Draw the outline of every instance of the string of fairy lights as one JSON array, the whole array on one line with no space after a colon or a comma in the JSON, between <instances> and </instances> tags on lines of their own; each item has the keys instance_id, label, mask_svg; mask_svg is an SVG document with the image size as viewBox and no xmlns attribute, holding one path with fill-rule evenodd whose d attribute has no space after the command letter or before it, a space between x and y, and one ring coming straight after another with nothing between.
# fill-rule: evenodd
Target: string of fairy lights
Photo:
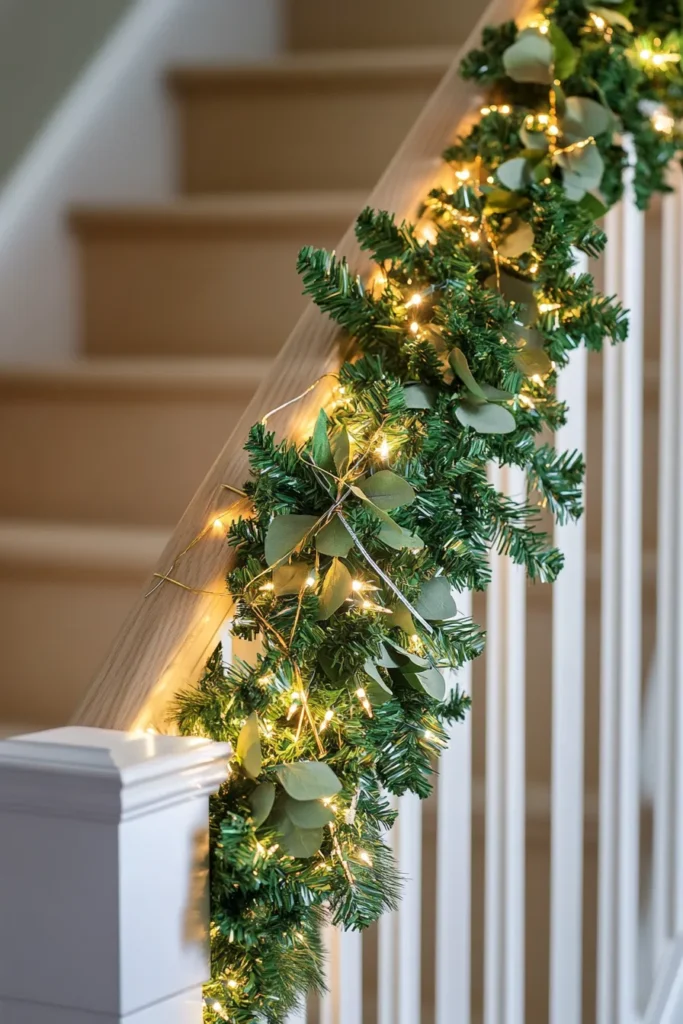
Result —
<instances>
[{"instance_id":1,"label":"string of fairy lights","mask_svg":"<svg viewBox=\"0 0 683 1024\"><path fill-rule=\"evenodd\" d=\"M295 563L285 594L297 596L298 605L288 634L278 626L275 611L280 594L276 575L308 541L333 520L340 522L367 571L350 575L342 606L367 616L402 616L408 654L437 665L413 623L429 634L433 628L367 550L344 515L346 499L364 498L357 485L365 472L389 468L402 440L381 428L369 430L348 438L351 447L344 467L336 472L310 463L327 495L331 484L336 491L325 514L314 518L307 531L283 554L252 578L244 594L233 594L249 603L251 593L259 597L249 605L264 632L289 668L290 685L274 696L272 719L281 719L294 750L308 734L322 762L326 756L326 742L339 726L342 709L333 702L316 713L310 702L310 682L304 683L292 647L306 594L320 595L326 580L321 579L319 554L312 563ZM423 242L435 242L434 222L460 230L463 242L495 265L495 285L501 290L501 275L508 271L535 284L538 314L558 318L562 308L536 284L544 258L531 242L520 252L508 246L486 204L487 188L497 186L497 177L477 158L454 168L453 178L440 195L438 189L425 200L425 210L415 234ZM596 146L596 136L566 137L557 95L561 80L550 77L546 109L523 111L509 103L487 103L479 109L480 118L515 116L533 138L539 137L555 167L564 158ZM403 295L397 293L391 313L409 341L431 340L439 329L432 312L439 285L421 289L409 278ZM353 823L358 793L351 800L332 795L321 800L332 816L327 826L333 854L352 888L356 883L355 870L373 868L373 857L363 847L339 837L339 823ZM508 412L533 411L554 377L557 366L542 350L531 354L519 389L515 394L500 392L497 400ZM647 75L662 75L680 63L680 52L674 38L642 37L636 38L628 57ZM167 573L160 573L150 595L165 582L193 592L194 588L175 577L186 556L212 532L224 533L237 514L234 504L212 515L206 525L174 560ZM618 13L604 8L587 12L584 33L598 34L609 44L625 19ZM669 137L678 130L676 118L664 104L643 111L657 133ZM347 408L352 398L338 377L324 404L331 415ZM267 845L255 840L253 874L270 858L283 855L279 842ZM520 27L544 38L552 35L553 21L545 15L535 15ZM374 707L365 686L353 686L354 707L371 720ZM435 719L434 728L424 728L420 741L435 755L445 744ZM382 295L389 285L386 269L379 268L366 283L372 295ZM207 997L206 1006L221 1020L233 1020L228 1001ZM279 412L306 398L325 378L320 378L301 394L272 410L262 419L264 424ZM256 727L268 741L273 736L274 724L263 715ZM229 973L220 980L228 992L237 991L243 981ZM258 684L270 691L279 667L260 676ZM392 593L399 604L388 608L377 595L383 591ZM317 870L332 871L326 855L318 850ZM221 498L224 488L245 500L246 492L226 483L216 497ZM464 381L469 371L466 363L458 370ZM551 184L550 170L538 183ZM304 933L297 933L296 940L306 944ZM241 723L243 729L250 728L248 720ZM303 432L310 439L313 429Z\"/></svg>"}]
</instances>

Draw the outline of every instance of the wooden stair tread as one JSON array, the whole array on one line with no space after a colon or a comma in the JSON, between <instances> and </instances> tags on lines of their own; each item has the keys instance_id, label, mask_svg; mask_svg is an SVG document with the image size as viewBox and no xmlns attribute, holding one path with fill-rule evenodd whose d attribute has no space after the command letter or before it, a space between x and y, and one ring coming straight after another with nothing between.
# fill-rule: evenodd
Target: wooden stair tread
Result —
<instances>
[{"instance_id":1,"label":"wooden stair tread","mask_svg":"<svg viewBox=\"0 0 683 1024\"><path fill-rule=\"evenodd\" d=\"M299 85L348 85L373 83L379 86L398 83L404 85L420 80L438 81L439 77L446 72L456 52L455 48L446 46L380 50L376 49L335 51L329 50L283 54L265 62L229 65L185 65L171 69L166 79L173 91L211 90L231 88L295 87Z\"/></svg>"},{"instance_id":2,"label":"wooden stair tread","mask_svg":"<svg viewBox=\"0 0 683 1024\"><path fill-rule=\"evenodd\" d=\"M305 225L309 223L341 223L345 225L356 217L364 205L367 197L365 192L352 190L327 192L264 192L179 199L163 203L102 205L77 205L70 210L69 221L72 228L81 234L91 231L106 230L135 231L145 228L165 229L173 231L193 230L229 230L233 228L264 228L274 230L292 225Z\"/></svg>"},{"instance_id":3,"label":"wooden stair tread","mask_svg":"<svg viewBox=\"0 0 683 1024\"><path fill-rule=\"evenodd\" d=\"M47 574L60 569L87 570L99 573L130 574L143 574L148 571L162 552L170 534L167 528L143 526L129 526L0 519L0 571L15 570L38 570Z\"/></svg>"},{"instance_id":4,"label":"wooden stair tread","mask_svg":"<svg viewBox=\"0 0 683 1024\"><path fill-rule=\"evenodd\" d=\"M246 390L253 391L269 371L273 361L263 357L212 357L146 359L138 358L84 359L47 364L5 366L0 368L0 396L9 397L50 395L69 399L78 394L148 392L190 395L198 393L230 397Z\"/></svg>"}]
</instances>

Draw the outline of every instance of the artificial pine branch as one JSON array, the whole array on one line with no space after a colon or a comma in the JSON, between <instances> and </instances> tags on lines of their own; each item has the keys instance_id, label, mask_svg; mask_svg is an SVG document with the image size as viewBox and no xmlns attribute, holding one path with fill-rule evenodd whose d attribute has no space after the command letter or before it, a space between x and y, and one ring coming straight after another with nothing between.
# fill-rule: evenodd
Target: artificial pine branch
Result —
<instances>
[{"instance_id":1,"label":"artificial pine branch","mask_svg":"<svg viewBox=\"0 0 683 1024\"><path fill-rule=\"evenodd\" d=\"M628 323L621 303L596 291L591 274L574 272L576 249L595 258L607 242L596 221L623 193L628 161L621 134L630 132L636 156L632 187L639 207L666 188L666 165L680 149L680 135L668 112L683 115L683 79L679 62L679 0L638 0L612 18L605 6L598 16L581 0L551 0L530 30L511 23L485 30L481 46L462 61L462 74L489 86L491 107L444 154L454 173L452 188L435 188L425 197L420 223L398 222L389 212L364 209L357 222L357 240L377 265L377 276L363 282L335 255L307 246L297 262L305 290L351 341L351 356L339 369L336 393L306 443L278 442L262 423L252 427L246 447L253 476L245 486L254 514L232 524L228 537L238 556L227 583L236 605L233 633L262 644L254 664L224 665L219 647L195 690L178 696L174 713L179 730L231 741L236 750L231 776L211 804L212 981L206 991L206 1021L279 1024L306 994L324 985L320 929L325 917L346 928L363 928L397 905L401 883L385 836L395 817L388 794L429 794L449 724L463 720L471 699L443 677L482 653L485 638L475 622L459 614L450 591L487 588L492 550L523 564L531 580L555 580L563 561L544 529L543 509L561 524L581 515L584 460L578 452L558 452L539 435L557 430L571 414L555 395L556 373L580 344L594 349L626 339ZM491 484L490 463L524 471L529 493L514 499ZM535 60L523 64L529 37L534 37ZM550 63L539 74L538 45Z\"/></svg>"}]
</instances>

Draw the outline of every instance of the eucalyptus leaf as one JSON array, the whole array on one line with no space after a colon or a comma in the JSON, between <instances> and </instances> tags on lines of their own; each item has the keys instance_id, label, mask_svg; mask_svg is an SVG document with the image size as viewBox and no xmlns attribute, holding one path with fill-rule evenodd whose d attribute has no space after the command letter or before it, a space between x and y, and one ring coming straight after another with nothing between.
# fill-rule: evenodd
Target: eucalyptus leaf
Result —
<instances>
[{"instance_id":1,"label":"eucalyptus leaf","mask_svg":"<svg viewBox=\"0 0 683 1024\"><path fill-rule=\"evenodd\" d=\"M317 523L316 517L307 515L283 514L274 518L268 528L265 540L265 557L268 565L272 565L290 555Z\"/></svg>"},{"instance_id":2,"label":"eucalyptus leaf","mask_svg":"<svg viewBox=\"0 0 683 1024\"><path fill-rule=\"evenodd\" d=\"M535 238L532 226L526 222L519 222L517 226L508 234L503 237L498 243L498 249L501 254L508 258L517 258L530 250L534 243Z\"/></svg>"},{"instance_id":3,"label":"eucalyptus leaf","mask_svg":"<svg viewBox=\"0 0 683 1024\"><path fill-rule=\"evenodd\" d=\"M380 530L379 537L384 543L395 550L409 549L415 551L424 548L424 541L417 535L406 530L395 523L390 526L385 523Z\"/></svg>"},{"instance_id":4,"label":"eucalyptus leaf","mask_svg":"<svg viewBox=\"0 0 683 1024\"><path fill-rule=\"evenodd\" d=\"M608 206L597 196L591 193L586 193L580 201L579 205L588 211L595 220L602 218L608 211Z\"/></svg>"},{"instance_id":5,"label":"eucalyptus leaf","mask_svg":"<svg viewBox=\"0 0 683 1024\"><path fill-rule=\"evenodd\" d=\"M403 391L403 395L406 408L411 409L429 409L433 407L435 394L434 389L424 384L417 383L404 386Z\"/></svg>"},{"instance_id":6,"label":"eucalyptus leaf","mask_svg":"<svg viewBox=\"0 0 683 1024\"><path fill-rule=\"evenodd\" d=\"M276 596L282 596L292 594L298 594L304 587L313 570L309 564L301 562L294 562L276 566L273 571L272 580Z\"/></svg>"},{"instance_id":7,"label":"eucalyptus leaf","mask_svg":"<svg viewBox=\"0 0 683 1024\"><path fill-rule=\"evenodd\" d=\"M405 659L399 656L399 652L404 650L399 646L395 648L387 643L380 644L380 657L376 659L376 663L381 666L388 669L400 669L405 663Z\"/></svg>"},{"instance_id":8,"label":"eucalyptus leaf","mask_svg":"<svg viewBox=\"0 0 683 1024\"><path fill-rule=\"evenodd\" d=\"M573 46L564 32L554 20L550 25L548 35L554 49L554 78L562 81L570 77L575 70L578 62L578 52Z\"/></svg>"},{"instance_id":9,"label":"eucalyptus leaf","mask_svg":"<svg viewBox=\"0 0 683 1024\"><path fill-rule=\"evenodd\" d=\"M393 696L392 692L390 688L379 671L377 666L371 659L366 659L363 666L363 670L374 682L374 683L391 696Z\"/></svg>"},{"instance_id":10,"label":"eucalyptus leaf","mask_svg":"<svg viewBox=\"0 0 683 1024\"><path fill-rule=\"evenodd\" d=\"M336 514L315 536L316 550L321 554L331 556L346 557L353 544L352 538Z\"/></svg>"},{"instance_id":11,"label":"eucalyptus leaf","mask_svg":"<svg viewBox=\"0 0 683 1024\"><path fill-rule=\"evenodd\" d=\"M385 647L392 649L398 656L400 666L404 670L406 662L412 666L410 670L420 672L425 670L430 667L430 662L426 659L405 649L388 638L385 642Z\"/></svg>"},{"instance_id":12,"label":"eucalyptus leaf","mask_svg":"<svg viewBox=\"0 0 683 1024\"><path fill-rule=\"evenodd\" d=\"M270 782L263 782L257 786L252 792L249 799L255 826L258 827L265 822L271 812L275 800L276 788L274 784Z\"/></svg>"},{"instance_id":13,"label":"eucalyptus leaf","mask_svg":"<svg viewBox=\"0 0 683 1024\"><path fill-rule=\"evenodd\" d=\"M323 620L328 618L343 605L352 592L352 578L350 572L339 558L334 558L324 578L319 597L318 618Z\"/></svg>"},{"instance_id":14,"label":"eucalyptus leaf","mask_svg":"<svg viewBox=\"0 0 683 1024\"><path fill-rule=\"evenodd\" d=\"M317 418L312 437L312 453L313 461L322 469L328 472L336 475L337 469L334 460L328 434L329 421L324 409L321 409Z\"/></svg>"},{"instance_id":15,"label":"eucalyptus leaf","mask_svg":"<svg viewBox=\"0 0 683 1024\"><path fill-rule=\"evenodd\" d=\"M589 137L596 137L607 131L614 123L612 112L595 100L585 97L571 96L566 99L566 113L562 123L562 131L567 140L572 142L581 141Z\"/></svg>"},{"instance_id":16,"label":"eucalyptus leaf","mask_svg":"<svg viewBox=\"0 0 683 1024\"><path fill-rule=\"evenodd\" d=\"M337 471L340 476L344 476L348 469L350 457L350 443L348 434L345 429L340 429L334 433L330 441L333 459Z\"/></svg>"},{"instance_id":17,"label":"eucalyptus leaf","mask_svg":"<svg viewBox=\"0 0 683 1024\"><path fill-rule=\"evenodd\" d=\"M415 673L404 671L404 677L414 689L422 690L437 700L443 700L446 690L445 681L440 671L436 667L431 667L424 671Z\"/></svg>"},{"instance_id":18,"label":"eucalyptus leaf","mask_svg":"<svg viewBox=\"0 0 683 1024\"><path fill-rule=\"evenodd\" d=\"M262 764L262 754L259 733L258 718L256 713L252 712L248 717L238 736L236 752L247 774L252 778L257 778L261 770Z\"/></svg>"},{"instance_id":19,"label":"eucalyptus leaf","mask_svg":"<svg viewBox=\"0 0 683 1024\"><path fill-rule=\"evenodd\" d=\"M324 838L323 828L301 829L294 825L288 818L283 823L278 830L278 836L283 852L295 858L309 858L314 856L319 850Z\"/></svg>"},{"instance_id":20,"label":"eucalyptus leaf","mask_svg":"<svg viewBox=\"0 0 683 1024\"><path fill-rule=\"evenodd\" d=\"M525 188L529 183L530 178L527 160L522 157L517 157L506 161L497 168L496 174L500 182L507 188L514 191L519 191Z\"/></svg>"},{"instance_id":21,"label":"eucalyptus leaf","mask_svg":"<svg viewBox=\"0 0 683 1024\"><path fill-rule=\"evenodd\" d=\"M589 10L605 20L605 22L613 27L618 26L623 28L629 32L633 32L634 28L633 23L622 12L613 10L600 5L589 4L587 6ZM603 0L604 3L619 3L621 0Z\"/></svg>"},{"instance_id":22,"label":"eucalyptus leaf","mask_svg":"<svg viewBox=\"0 0 683 1024\"><path fill-rule=\"evenodd\" d=\"M319 828L334 821L334 813L319 800L298 800L288 797L284 803L284 810L292 824L302 829L310 829Z\"/></svg>"},{"instance_id":23,"label":"eucalyptus leaf","mask_svg":"<svg viewBox=\"0 0 683 1024\"><path fill-rule=\"evenodd\" d=\"M451 593L451 585L444 576L435 576L423 585L415 605L415 609L426 621L439 621L451 618L456 614L457 608Z\"/></svg>"},{"instance_id":24,"label":"eucalyptus leaf","mask_svg":"<svg viewBox=\"0 0 683 1024\"><path fill-rule=\"evenodd\" d=\"M390 470L381 470L372 475L357 481L357 487L379 508L386 511L404 506L414 501L416 494L412 487L406 480Z\"/></svg>"},{"instance_id":25,"label":"eucalyptus leaf","mask_svg":"<svg viewBox=\"0 0 683 1024\"><path fill-rule=\"evenodd\" d=\"M553 80L553 69L554 49L549 39L539 33L523 33L518 38L516 42L503 52L503 65L508 76L517 82L550 85Z\"/></svg>"},{"instance_id":26,"label":"eucalyptus leaf","mask_svg":"<svg viewBox=\"0 0 683 1024\"><path fill-rule=\"evenodd\" d=\"M512 400L515 397L513 393L503 389L499 389L491 385L484 383L481 387L487 401L492 402L503 401L503 402Z\"/></svg>"},{"instance_id":27,"label":"eucalyptus leaf","mask_svg":"<svg viewBox=\"0 0 683 1024\"><path fill-rule=\"evenodd\" d=\"M514 360L517 367L525 376L532 377L537 375L544 376L552 371L552 362L546 352L542 349L523 349L515 354Z\"/></svg>"},{"instance_id":28,"label":"eucalyptus leaf","mask_svg":"<svg viewBox=\"0 0 683 1024\"><path fill-rule=\"evenodd\" d=\"M486 203L485 212L510 212L529 205L529 199L516 192L512 192L505 189L491 189L486 194Z\"/></svg>"},{"instance_id":29,"label":"eucalyptus leaf","mask_svg":"<svg viewBox=\"0 0 683 1024\"><path fill-rule=\"evenodd\" d=\"M477 404L463 401L456 407L456 417L462 425L470 427L479 433L490 434L506 434L515 430L516 424L514 417L510 411L502 406L488 403Z\"/></svg>"},{"instance_id":30,"label":"eucalyptus leaf","mask_svg":"<svg viewBox=\"0 0 683 1024\"><path fill-rule=\"evenodd\" d=\"M461 349L456 347L449 353L449 362L454 372L466 386L470 392L480 399L486 401L485 396L480 386L472 374L467 360Z\"/></svg>"},{"instance_id":31,"label":"eucalyptus leaf","mask_svg":"<svg viewBox=\"0 0 683 1024\"><path fill-rule=\"evenodd\" d=\"M402 602L391 606L391 614L388 618L388 624L393 627L397 627L410 636L415 633L415 624L411 614Z\"/></svg>"},{"instance_id":32,"label":"eucalyptus leaf","mask_svg":"<svg viewBox=\"0 0 683 1024\"><path fill-rule=\"evenodd\" d=\"M520 139L527 150L537 150L544 153L549 150L549 140L545 133L541 130L537 131L530 129L523 125L520 131Z\"/></svg>"},{"instance_id":33,"label":"eucalyptus leaf","mask_svg":"<svg viewBox=\"0 0 683 1024\"><path fill-rule=\"evenodd\" d=\"M380 687L373 679L366 684L365 688L366 694L372 706L380 706L393 699L393 692L388 688Z\"/></svg>"},{"instance_id":34,"label":"eucalyptus leaf","mask_svg":"<svg viewBox=\"0 0 683 1024\"><path fill-rule=\"evenodd\" d=\"M561 167L565 189L570 198L575 198L576 191L581 190L582 195L578 197L582 199L584 193L600 186L604 170L604 161L595 143L591 143L581 148L568 152L558 151L555 155L556 163Z\"/></svg>"},{"instance_id":35,"label":"eucalyptus leaf","mask_svg":"<svg viewBox=\"0 0 683 1024\"><path fill-rule=\"evenodd\" d=\"M341 783L327 763L322 761L301 761L279 765L276 769L277 776L286 793L295 800L305 801L334 797L341 789Z\"/></svg>"},{"instance_id":36,"label":"eucalyptus leaf","mask_svg":"<svg viewBox=\"0 0 683 1024\"><path fill-rule=\"evenodd\" d=\"M534 322L539 314L533 286L529 282L523 281L501 270L500 277L500 292L506 301L515 303L518 308L520 318L524 324L529 324ZM494 274L486 280L487 288L498 289L498 282Z\"/></svg>"}]
</instances>

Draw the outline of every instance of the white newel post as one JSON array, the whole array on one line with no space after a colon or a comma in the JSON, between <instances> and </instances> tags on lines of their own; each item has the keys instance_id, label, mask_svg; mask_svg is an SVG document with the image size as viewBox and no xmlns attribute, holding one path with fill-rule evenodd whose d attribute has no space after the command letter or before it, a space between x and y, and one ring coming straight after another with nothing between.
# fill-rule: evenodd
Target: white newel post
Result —
<instances>
[{"instance_id":1,"label":"white newel post","mask_svg":"<svg viewBox=\"0 0 683 1024\"><path fill-rule=\"evenodd\" d=\"M206 740L72 727L15 737L0 743L0 1021L10 1024L200 1024L202 1013L201 985L208 978L208 797L224 780L231 747Z\"/></svg>"}]
</instances>

